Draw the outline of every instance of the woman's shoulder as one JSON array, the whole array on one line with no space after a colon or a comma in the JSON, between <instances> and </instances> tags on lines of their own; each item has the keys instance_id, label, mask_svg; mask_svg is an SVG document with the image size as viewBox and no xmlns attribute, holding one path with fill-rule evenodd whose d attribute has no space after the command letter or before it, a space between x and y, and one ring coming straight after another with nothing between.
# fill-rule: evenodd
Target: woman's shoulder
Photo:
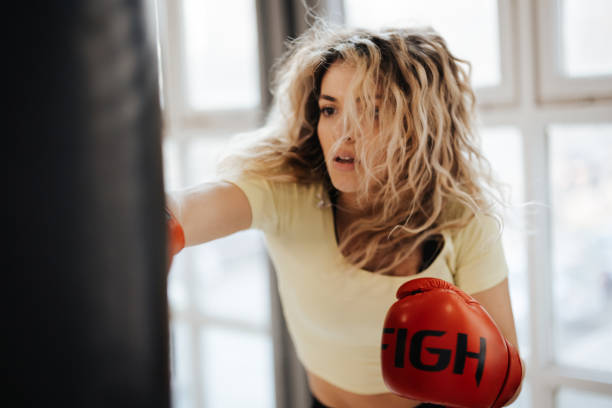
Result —
<instances>
[{"instance_id":1,"label":"woman's shoulder","mask_svg":"<svg viewBox=\"0 0 612 408\"><path fill-rule=\"evenodd\" d=\"M485 208L477 209L471 208L462 203L453 202L447 204L439 219L438 224L447 226L444 230L454 239L463 240L471 237L497 235L501 232L503 224L501 216L492 208Z\"/></svg>"},{"instance_id":2,"label":"woman's shoulder","mask_svg":"<svg viewBox=\"0 0 612 408\"><path fill-rule=\"evenodd\" d=\"M451 229L448 234L451 240L455 255L460 258L482 256L500 244L502 228L503 227L501 219L497 215L488 213L477 213L470 216L463 226Z\"/></svg>"},{"instance_id":3,"label":"woman's shoulder","mask_svg":"<svg viewBox=\"0 0 612 408\"><path fill-rule=\"evenodd\" d=\"M241 174L224 178L238 185L247 186L252 186L279 200L286 202L288 201L295 205L310 201L316 197L323 198L324 194L323 183L314 181L307 181L298 179L289 175L271 175L249 174Z\"/></svg>"},{"instance_id":4,"label":"woman's shoulder","mask_svg":"<svg viewBox=\"0 0 612 408\"><path fill-rule=\"evenodd\" d=\"M501 234L502 228L502 220L498 215L490 213L477 213L471 215L464 226L456 229L452 232L452 235L459 240L480 239L490 237L497 237Z\"/></svg>"}]
</instances>

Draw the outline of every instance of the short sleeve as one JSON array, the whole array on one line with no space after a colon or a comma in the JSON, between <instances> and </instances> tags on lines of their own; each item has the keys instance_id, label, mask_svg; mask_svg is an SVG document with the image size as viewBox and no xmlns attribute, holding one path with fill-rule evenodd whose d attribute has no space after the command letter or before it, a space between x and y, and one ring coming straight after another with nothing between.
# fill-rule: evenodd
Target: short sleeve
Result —
<instances>
[{"instance_id":1,"label":"short sleeve","mask_svg":"<svg viewBox=\"0 0 612 408\"><path fill-rule=\"evenodd\" d=\"M455 284L467 293L472 294L488 289L503 281L508 275L508 268L503 248L498 224L494 218L489 216L481 216L473 218L467 226L457 232L454 239L454 245L456 254L454 275Z\"/></svg>"},{"instance_id":2,"label":"short sleeve","mask_svg":"<svg viewBox=\"0 0 612 408\"><path fill-rule=\"evenodd\" d=\"M222 178L222 180L233 184L240 188L246 196L251 207L252 217L251 229L257 229L266 232L276 231L278 228L278 198L276 197L277 191L274 184L264 178L250 177L229 177L227 178Z\"/></svg>"}]
</instances>

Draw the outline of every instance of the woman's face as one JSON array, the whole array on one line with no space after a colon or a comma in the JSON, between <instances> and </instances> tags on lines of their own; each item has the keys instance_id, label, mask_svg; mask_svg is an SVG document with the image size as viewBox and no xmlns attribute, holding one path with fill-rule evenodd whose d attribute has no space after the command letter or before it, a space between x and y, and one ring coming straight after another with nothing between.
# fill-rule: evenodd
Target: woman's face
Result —
<instances>
[{"instance_id":1,"label":"woman's face","mask_svg":"<svg viewBox=\"0 0 612 408\"><path fill-rule=\"evenodd\" d=\"M354 136L341 146L338 152L334 157L330 157L331 146L342 136L342 112L348 87L355 73L355 68L348 64L339 61L332 64L322 78L321 90L318 102L320 114L317 128L318 138L324 154L328 172L335 188L345 193L351 193L356 191L358 186L358 180L355 168L359 163L355 161L355 140Z\"/></svg>"}]
</instances>

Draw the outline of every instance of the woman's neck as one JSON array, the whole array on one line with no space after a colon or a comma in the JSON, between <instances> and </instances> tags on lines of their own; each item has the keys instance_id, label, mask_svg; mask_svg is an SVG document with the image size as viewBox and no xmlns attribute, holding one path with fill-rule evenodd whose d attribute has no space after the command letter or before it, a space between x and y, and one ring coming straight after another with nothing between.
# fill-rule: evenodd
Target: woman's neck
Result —
<instances>
[{"instance_id":1,"label":"woman's neck","mask_svg":"<svg viewBox=\"0 0 612 408\"><path fill-rule=\"evenodd\" d=\"M360 208L357 204L356 193L347 193L339 192L335 203L339 211L343 213L347 216L357 216L361 213L363 213L363 209Z\"/></svg>"},{"instance_id":2,"label":"woman's neck","mask_svg":"<svg viewBox=\"0 0 612 408\"><path fill-rule=\"evenodd\" d=\"M365 213L356 205L355 193L344 193L340 192L333 201L334 217L339 240L340 239L344 230L357 219L359 219Z\"/></svg>"}]
</instances>

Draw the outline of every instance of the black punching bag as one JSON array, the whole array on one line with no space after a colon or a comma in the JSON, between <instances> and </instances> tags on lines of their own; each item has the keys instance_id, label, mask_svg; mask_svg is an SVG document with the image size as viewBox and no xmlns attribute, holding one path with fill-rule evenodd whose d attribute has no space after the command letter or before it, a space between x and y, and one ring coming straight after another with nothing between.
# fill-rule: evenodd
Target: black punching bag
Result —
<instances>
[{"instance_id":1,"label":"black punching bag","mask_svg":"<svg viewBox=\"0 0 612 408\"><path fill-rule=\"evenodd\" d=\"M170 403L165 255L164 195L161 154L160 114L156 60L143 4L139 1L117 0L88 0L36 1L6 3L2 19L11 34L4 37L5 91L4 98L9 104L3 130L4 138L16 147L6 161L4 202L9 204L7 238L9 267L3 270L3 338L8 340L3 351L2 407L169 407Z\"/></svg>"}]
</instances>

